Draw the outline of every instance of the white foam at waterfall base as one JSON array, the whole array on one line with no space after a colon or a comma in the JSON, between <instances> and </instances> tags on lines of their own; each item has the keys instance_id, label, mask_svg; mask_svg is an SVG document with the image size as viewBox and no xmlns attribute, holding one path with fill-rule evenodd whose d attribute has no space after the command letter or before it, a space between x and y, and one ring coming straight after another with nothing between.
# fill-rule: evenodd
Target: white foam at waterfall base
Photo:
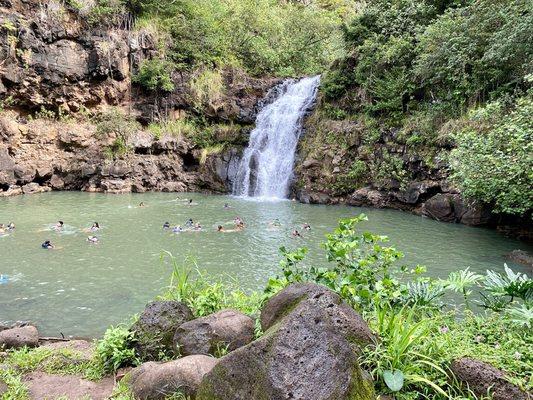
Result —
<instances>
[{"instance_id":1,"label":"white foam at waterfall base","mask_svg":"<svg viewBox=\"0 0 533 400\"><path fill-rule=\"evenodd\" d=\"M315 100L320 80L319 76L304 78L298 81L288 80L281 85L280 95L270 104L264 107L257 116L255 129L250 134L249 146L245 151L237 172L233 189L233 195L257 198L263 200L276 200L285 199L288 195L293 174L293 169L296 149L302 130L303 118L313 105Z\"/></svg>"}]
</instances>

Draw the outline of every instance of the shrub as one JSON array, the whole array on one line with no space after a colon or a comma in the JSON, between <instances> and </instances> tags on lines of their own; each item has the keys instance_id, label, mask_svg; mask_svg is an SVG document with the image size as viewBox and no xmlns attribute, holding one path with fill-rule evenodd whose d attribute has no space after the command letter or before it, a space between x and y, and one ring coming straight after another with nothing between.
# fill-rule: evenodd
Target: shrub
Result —
<instances>
[{"instance_id":1,"label":"shrub","mask_svg":"<svg viewBox=\"0 0 533 400\"><path fill-rule=\"evenodd\" d=\"M138 72L133 76L132 80L149 90L155 91L158 90L165 92L172 92L175 87L171 77L174 66L171 62L158 58L152 58L154 59L144 60L141 64Z\"/></svg>"},{"instance_id":2,"label":"shrub","mask_svg":"<svg viewBox=\"0 0 533 400\"><path fill-rule=\"evenodd\" d=\"M472 112L470 116L471 125L456 135L457 147L451 154L452 178L458 185L465 196L493 206L494 212L523 215L533 209L533 175L531 171L533 167L533 124L531 117L533 110L533 91L526 96L518 99L514 108L508 114L500 102L493 103Z\"/></svg>"},{"instance_id":3,"label":"shrub","mask_svg":"<svg viewBox=\"0 0 533 400\"><path fill-rule=\"evenodd\" d=\"M138 359L136 358L135 351L132 346L134 338L133 332L122 326L115 327L111 327L106 330L103 338L97 342L95 360L98 366L105 373L112 373L122 366L133 365L138 364Z\"/></svg>"}]
</instances>

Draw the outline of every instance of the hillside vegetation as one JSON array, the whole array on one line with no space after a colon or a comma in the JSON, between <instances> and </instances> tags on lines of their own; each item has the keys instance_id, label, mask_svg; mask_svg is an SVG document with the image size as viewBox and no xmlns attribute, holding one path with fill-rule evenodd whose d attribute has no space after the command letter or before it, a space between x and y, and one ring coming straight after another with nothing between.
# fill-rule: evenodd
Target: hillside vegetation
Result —
<instances>
[{"instance_id":1,"label":"hillside vegetation","mask_svg":"<svg viewBox=\"0 0 533 400\"><path fill-rule=\"evenodd\" d=\"M523 0L428 0L415 2L408 0L373 0L343 27L347 56L337 62L325 75L321 108L323 119L362 121L366 128L366 145L381 141L386 133L393 136L393 141L409 150L429 154L426 165L437 159L451 164L451 176L464 195L492 206L495 211L524 216L533 209L533 200L530 189L533 184L533 127L531 118L533 63L533 17L531 1ZM401 161L390 164L389 178L408 178L401 170ZM364 184L370 177L362 176L358 180Z\"/></svg>"}]
</instances>

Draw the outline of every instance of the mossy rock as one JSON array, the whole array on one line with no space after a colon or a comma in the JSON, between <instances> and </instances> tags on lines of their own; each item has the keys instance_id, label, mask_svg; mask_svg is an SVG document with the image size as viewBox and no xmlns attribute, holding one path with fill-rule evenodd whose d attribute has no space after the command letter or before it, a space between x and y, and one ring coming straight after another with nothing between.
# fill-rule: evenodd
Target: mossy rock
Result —
<instances>
[{"instance_id":1,"label":"mossy rock","mask_svg":"<svg viewBox=\"0 0 533 400\"><path fill-rule=\"evenodd\" d=\"M279 318L269 319L273 324L268 329L263 337L223 357L215 367L203 379L197 394L197 400L367 400L375 398L372 384L364 379L358 364L355 346L345 335L346 331L339 329L339 321L344 319L337 307L326 307L332 302L298 301L290 295L291 300L285 314L280 308ZM329 293L322 291L321 298ZM311 298L318 294L314 291ZM307 296L295 296L301 299Z\"/></svg>"},{"instance_id":2,"label":"mossy rock","mask_svg":"<svg viewBox=\"0 0 533 400\"><path fill-rule=\"evenodd\" d=\"M162 355L168 355L173 353L173 338L175 330L183 323L193 319L193 315L188 306L183 303L176 301L155 301L148 304L136 323L130 329L134 334L134 346L137 354L142 360L149 361L156 361L160 359Z\"/></svg>"}]
</instances>

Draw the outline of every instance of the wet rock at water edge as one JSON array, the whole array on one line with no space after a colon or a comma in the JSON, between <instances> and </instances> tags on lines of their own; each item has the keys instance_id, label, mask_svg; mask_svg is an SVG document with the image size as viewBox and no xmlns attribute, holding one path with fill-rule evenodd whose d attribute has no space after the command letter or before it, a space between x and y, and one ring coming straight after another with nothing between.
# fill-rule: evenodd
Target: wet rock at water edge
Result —
<instances>
[{"instance_id":1,"label":"wet rock at water edge","mask_svg":"<svg viewBox=\"0 0 533 400\"><path fill-rule=\"evenodd\" d=\"M210 354L215 355L217 351L224 350L232 351L249 343L254 339L254 323L253 319L237 311L231 310L223 310L211 315L186 322L177 328L174 338L174 345L180 354L185 356L193 354Z\"/></svg>"},{"instance_id":2,"label":"wet rock at water edge","mask_svg":"<svg viewBox=\"0 0 533 400\"><path fill-rule=\"evenodd\" d=\"M24 347L34 347L38 346L39 342L39 336L37 328L28 324L27 326L17 327L0 331L0 348L9 349L16 349Z\"/></svg>"},{"instance_id":3,"label":"wet rock at water edge","mask_svg":"<svg viewBox=\"0 0 533 400\"><path fill-rule=\"evenodd\" d=\"M313 285L306 287L311 291L307 296L302 284L295 290L288 287L289 292L297 292L295 296L287 296L288 302L279 302L279 306L268 309L269 319L262 318L264 326L270 326L263 336L255 341L222 357L214 368L203 379L197 394L197 400L290 400L375 400L372 385L364 379L358 364L350 327L345 325L344 307L340 303L336 305L330 301L320 302L321 298L329 298L328 289L320 290Z\"/></svg>"},{"instance_id":4,"label":"wet rock at water edge","mask_svg":"<svg viewBox=\"0 0 533 400\"><path fill-rule=\"evenodd\" d=\"M528 266L532 268L533 268L533 255L529 254L527 251L521 250L512 250L507 256L508 259L514 262Z\"/></svg>"},{"instance_id":5,"label":"wet rock at water edge","mask_svg":"<svg viewBox=\"0 0 533 400\"><path fill-rule=\"evenodd\" d=\"M130 329L134 334L134 346L138 355L144 360L158 360L161 352L168 353L173 352L173 337L176 329L183 323L193 319L193 315L188 306L183 303L175 301L155 301L148 304L140 316L139 319Z\"/></svg>"},{"instance_id":6,"label":"wet rock at water edge","mask_svg":"<svg viewBox=\"0 0 533 400\"><path fill-rule=\"evenodd\" d=\"M218 360L212 357L201 355L193 355L176 360L164 363L148 362L132 370L127 377L128 382L136 399L143 400L152 400L163 399L169 395L178 392L191 397L195 396L204 375L211 371L216 364Z\"/></svg>"},{"instance_id":7,"label":"wet rock at water edge","mask_svg":"<svg viewBox=\"0 0 533 400\"><path fill-rule=\"evenodd\" d=\"M467 358L461 358L452 362L450 369L457 379L468 385L469 389L479 396L485 396L490 393L492 400L524 400L531 399L533 395L525 392L507 380L504 372L484 362L478 360Z\"/></svg>"}]
</instances>

